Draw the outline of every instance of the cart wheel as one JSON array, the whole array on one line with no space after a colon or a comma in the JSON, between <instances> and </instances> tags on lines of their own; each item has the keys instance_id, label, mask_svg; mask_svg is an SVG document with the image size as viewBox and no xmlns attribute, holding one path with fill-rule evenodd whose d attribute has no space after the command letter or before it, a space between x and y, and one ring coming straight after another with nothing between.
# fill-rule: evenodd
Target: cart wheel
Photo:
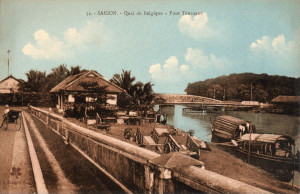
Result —
<instances>
[{"instance_id":1,"label":"cart wheel","mask_svg":"<svg viewBox=\"0 0 300 194\"><path fill-rule=\"evenodd\" d=\"M106 128L106 133L108 134L110 132L111 128L109 127Z\"/></svg>"},{"instance_id":2,"label":"cart wheel","mask_svg":"<svg viewBox=\"0 0 300 194\"><path fill-rule=\"evenodd\" d=\"M171 147L169 143L167 144L165 144L164 147L164 153L166 154L171 152Z\"/></svg>"},{"instance_id":3,"label":"cart wheel","mask_svg":"<svg viewBox=\"0 0 300 194\"><path fill-rule=\"evenodd\" d=\"M132 129L131 128L127 128L126 130L125 128L124 135L125 140L126 139L130 139L132 136Z\"/></svg>"}]
</instances>

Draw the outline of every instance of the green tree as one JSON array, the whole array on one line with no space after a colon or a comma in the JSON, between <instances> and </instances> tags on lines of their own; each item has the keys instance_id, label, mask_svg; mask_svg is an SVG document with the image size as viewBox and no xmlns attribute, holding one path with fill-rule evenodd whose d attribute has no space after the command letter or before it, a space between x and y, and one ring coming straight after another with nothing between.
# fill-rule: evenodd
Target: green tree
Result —
<instances>
[{"instance_id":1,"label":"green tree","mask_svg":"<svg viewBox=\"0 0 300 194\"><path fill-rule=\"evenodd\" d=\"M231 74L228 76L222 76L212 79L208 79L204 81L200 81L193 83L188 83L186 90L187 94L198 95L208 97L213 97L213 89L216 89L216 98L221 100L223 95L221 91L225 89L226 92L225 97L226 100L232 100L247 101L251 99L251 82L253 86L253 100L265 102L269 102L276 97L280 95L287 95L292 96L299 95L300 91L300 78L295 78L283 76L262 74L246 73L242 73L240 74Z\"/></svg>"},{"instance_id":2,"label":"green tree","mask_svg":"<svg viewBox=\"0 0 300 194\"><path fill-rule=\"evenodd\" d=\"M77 65L78 66L71 66L69 72L68 71L68 76L71 76L84 72L88 71L84 69L82 71L81 66Z\"/></svg>"},{"instance_id":3,"label":"green tree","mask_svg":"<svg viewBox=\"0 0 300 194\"><path fill-rule=\"evenodd\" d=\"M46 79L46 72L43 72L35 70L31 70L25 74L27 78L27 82L24 83L24 91L27 92L41 92L43 89Z\"/></svg>"},{"instance_id":4,"label":"green tree","mask_svg":"<svg viewBox=\"0 0 300 194\"><path fill-rule=\"evenodd\" d=\"M131 87L130 94L133 98L134 103L140 108L147 108L152 105L153 104L151 104L154 99L154 93L152 88L153 84L150 83L152 82L146 82L148 83L144 84L141 82L137 82Z\"/></svg>"},{"instance_id":5,"label":"green tree","mask_svg":"<svg viewBox=\"0 0 300 194\"><path fill-rule=\"evenodd\" d=\"M128 92L129 93L133 84L133 83L136 79L136 78L131 76L131 71L123 70L122 68L122 73L120 74L115 74L114 73L113 78L110 79L111 82L122 88Z\"/></svg>"},{"instance_id":6,"label":"green tree","mask_svg":"<svg viewBox=\"0 0 300 194\"><path fill-rule=\"evenodd\" d=\"M148 82L145 84L139 81L135 83L133 83L136 79L135 77L131 75L131 71L124 70L123 69L121 74L114 74L113 78L110 81L124 89L127 93L128 94L122 94L122 100L120 97L119 105L120 105L125 108L126 107L139 108L146 107L150 106L154 98L154 95L151 82Z\"/></svg>"}]
</instances>

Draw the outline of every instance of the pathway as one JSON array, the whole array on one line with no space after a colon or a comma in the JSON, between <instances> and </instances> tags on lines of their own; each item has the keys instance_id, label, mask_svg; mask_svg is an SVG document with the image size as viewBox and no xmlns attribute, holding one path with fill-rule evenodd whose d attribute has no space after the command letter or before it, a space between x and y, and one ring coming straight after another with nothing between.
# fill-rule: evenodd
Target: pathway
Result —
<instances>
[{"instance_id":1,"label":"pathway","mask_svg":"<svg viewBox=\"0 0 300 194\"><path fill-rule=\"evenodd\" d=\"M4 131L2 127L0 130L0 193L31 193L35 192L35 187L29 155L23 127L20 131L16 131L20 125L19 123L17 124L9 124L7 131ZM3 113L4 108L0 107L0 113ZM0 122L1 124L4 117L0 116Z\"/></svg>"}]
</instances>

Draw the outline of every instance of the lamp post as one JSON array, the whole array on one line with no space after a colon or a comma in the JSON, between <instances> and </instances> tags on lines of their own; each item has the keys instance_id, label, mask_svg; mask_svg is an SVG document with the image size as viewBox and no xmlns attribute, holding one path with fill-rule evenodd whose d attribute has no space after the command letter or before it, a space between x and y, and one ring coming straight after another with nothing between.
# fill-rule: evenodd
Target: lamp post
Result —
<instances>
[{"instance_id":1,"label":"lamp post","mask_svg":"<svg viewBox=\"0 0 300 194\"><path fill-rule=\"evenodd\" d=\"M7 51L8 55L8 77L9 75L9 56L10 50Z\"/></svg>"}]
</instances>

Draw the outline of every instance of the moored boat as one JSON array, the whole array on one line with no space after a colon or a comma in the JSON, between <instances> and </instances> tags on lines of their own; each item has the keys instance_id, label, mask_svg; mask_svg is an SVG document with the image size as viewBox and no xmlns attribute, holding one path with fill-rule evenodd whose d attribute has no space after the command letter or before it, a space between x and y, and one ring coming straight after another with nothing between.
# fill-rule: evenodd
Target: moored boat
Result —
<instances>
[{"instance_id":1,"label":"moored boat","mask_svg":"<svg viewBox=\"0 0 300 194\"><path fill-rule=\"evenodd\" d=\"M248 156L250 160L255 160L259 165L263 166L267 166L267 167L275 170L282 169L286 171L299 170L299 158L292 153L295 148L295 143L292 137L286 135L266 134L248 133L250 134L245 134L238 139L238 145L236 150L241 153Z\"/></svg>"},{"instance_id":2,"label":"moored boat","mask_svg":"<svg viewBox=\"0 0 300 194\"><path fill-rule=\"evenodd\" d=\"M206 113L206 109L201 107L190 107L188 108L183 108L182 111L184 113Z\"/></svg>"},{"instance_id":3,"label":"moored boat","mask_svg":"<svg viewBox=\"0 0 300 194\"><path fill-rule=\"evenodd\" d=\"M221 115L223 116L217 116L212 125L212 142L229 142L232 140L236 140L244 134L251 132L255 132L255 127L251 122L247 121L241 119L226 115Z\"/></svg>"}]
</instances>

